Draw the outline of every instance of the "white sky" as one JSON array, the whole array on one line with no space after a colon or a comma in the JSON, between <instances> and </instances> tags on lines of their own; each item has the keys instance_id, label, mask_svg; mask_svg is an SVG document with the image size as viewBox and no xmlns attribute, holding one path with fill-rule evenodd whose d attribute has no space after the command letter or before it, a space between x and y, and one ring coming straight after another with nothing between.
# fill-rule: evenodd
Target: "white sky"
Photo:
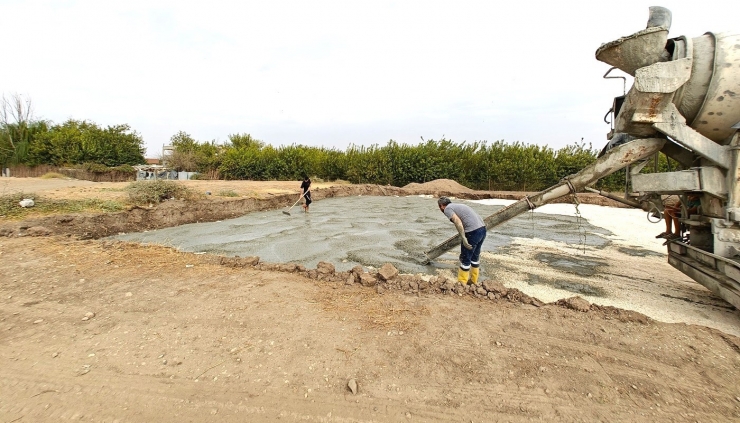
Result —
<instances>
[{"instance_id":1,"label":"white sky","mask_svg":"<svg viewBox=\"0 0 740 423\"><path fill-rule=\"evenodd\" d=\"M69 118L92 121L102 126L127 123L144 137L149 157L156 157L174 133L183 130L198 140L224 142L231 133L246 133L275 146L295 143L341 149L354 145L386 144L388 140L417 145L421 140L447 138L457 142L506 140L559 147L583 140L601 149L610 126L602 121L615 96L622 94L622 81L601 79L609 67L593 58L599 45L646 28L649 5L661 5L673 11L673 24L668 37L695 37L707 32L740 32L740 1L565 1L273 1L143 1L58 1L0 0L0 26L5 36L0 77L0 94L30 97L37 117L60 123Z\"/></svg>"}]
</instances>

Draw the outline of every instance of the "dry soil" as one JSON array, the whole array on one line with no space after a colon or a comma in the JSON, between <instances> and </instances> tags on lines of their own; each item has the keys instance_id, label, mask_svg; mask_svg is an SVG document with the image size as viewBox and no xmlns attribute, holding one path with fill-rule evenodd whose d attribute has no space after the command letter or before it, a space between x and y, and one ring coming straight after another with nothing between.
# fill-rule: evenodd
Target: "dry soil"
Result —
<instances>
[{"instance_id":1,"label":"dry soil","mask_svg":"<svg viewBox=\"0 0 740 423\"><path fill-rule=\"evenodd\" d=\"M144 229L204 219L223 218L256 209L285 207L296 200L299 182L277 183L187 181L200 191L234 190L239 197L209 197L196 204L174 201L106 216L88 215L37 217L21 222L0 220L0 313L0 422L93 421L109 422L298 421L337 422L640 421L738 421L740 417L740 338L705 326L660 323L634 311L591 305L579 299L542 303L513 290L489 296L436 288L420 281L366 286L351 276L290 266L245 263L206 255L182 253L166 248L97 240L123 228ZM123 184L9 178L0 180L0 193L16 190L63 198L86 196L123 196ZM411 192L391 187L317 183L315 198L356 194L397 195ZM444 188L416 187L416 192L447 193ZM469 192L458 195L485 198L493 193Z\"/></svg>"}]
</instances>

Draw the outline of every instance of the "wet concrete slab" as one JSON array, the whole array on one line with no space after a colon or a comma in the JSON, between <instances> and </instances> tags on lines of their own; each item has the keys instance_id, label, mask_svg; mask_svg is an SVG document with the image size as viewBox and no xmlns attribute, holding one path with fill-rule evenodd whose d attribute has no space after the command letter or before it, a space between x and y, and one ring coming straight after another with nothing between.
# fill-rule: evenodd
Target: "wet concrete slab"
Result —
<instances>
[{"instance_id":1,"label":"wet concrete slab","mask_svg":"<svg viewBox=\"0 0 740 423\"><path fill-rule=\"evenodd\" d=\"M386 263L391 263L404 273L433 273L440 268L455 268L458 253L455 249L427 265L421 264L422 253L456 233L453 224L437 209L436 198L427 196L391 197L357 196L325 199L312 204L310 213L303 213L299 207L292 208L291 215L282 214L285 209L253 212L239 218L224 221L192 224L146 232L119 235L111 238L128 241L165 245L189 252L204 252L227 256L258 256L265 262L295 262L313 269L320 260L334 263L338 270L348 270L357 265L377 268ZM482 249L491 252L511 244L514 238L530 238L563 243L574 247L583 246L602 248L610 244L611 231L591 225L587 220L572 216L536 213L522 215L491 230ZM460 200L474 209L484 218L504 206Z\"/></svg>"},{"instance_id":2,"label":"wet concrete slab","mask_svg":"<svg viewBox=\"0 0 740 423\"><path fill-rule=\"evenodd\" d=\"M631 246L629 247L618 247L617 250L622 253L635 257L658 257L662 258L666 255L661 253L646 249L636 246Z\"/></svg>"},{"instance_id":3,"label":"wet concrete slab","mask_svg":"<svg viewBox=\"0 0 740 423\"><path fill-rule=\"evenodd\" d=\"M570 280L544 277L538 275L530 274L529 273L527 283L531 285L546 285L554 288L560 290L583 296L600 297L607 297L606 291L602 288L591 284L575 282Z\"/></svg>"},{"instance_id":4,"label":"wet concrete slab","mask_svg":"<svg viewBox=\"0 0 740 423\"><path fill-rule=\"evenodd\" d=\"M535 255L536 260L545 263L554 268L581 276L592 276L598 272L600 267L606 267L607 263L602 260L590 258L586 258L570 255L542 252Z\"/></svg>"}]
</instances>

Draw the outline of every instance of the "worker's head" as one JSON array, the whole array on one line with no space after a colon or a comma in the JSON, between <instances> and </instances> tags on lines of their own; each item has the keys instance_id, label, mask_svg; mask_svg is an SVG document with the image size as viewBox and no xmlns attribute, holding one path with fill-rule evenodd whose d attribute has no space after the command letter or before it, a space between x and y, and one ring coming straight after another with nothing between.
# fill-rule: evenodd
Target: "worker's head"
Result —
<instances>
[{"instance_id":1,"label":"worker's head","mask_svg":"<svg viewBox=\"0 0 740 423\"><path fill-rule=\"evenodd\" d=\"M441 211L444 211L445 207L452 202L451 201L449 198L443 196L438 199L438 206Z\"/></svg>"}]
</instances>

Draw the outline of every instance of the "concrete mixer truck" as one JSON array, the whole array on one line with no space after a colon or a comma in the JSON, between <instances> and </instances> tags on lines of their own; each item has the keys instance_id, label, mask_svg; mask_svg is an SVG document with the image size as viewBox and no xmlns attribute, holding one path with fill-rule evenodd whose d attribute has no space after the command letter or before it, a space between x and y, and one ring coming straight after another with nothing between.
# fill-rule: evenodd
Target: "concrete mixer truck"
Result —
<instances>
[{"instance_id":1,"label":"concrete mixer truck","mask_svg":"<svg viewBox=\"0 0 740 423\"><path fill-rule=\"evenodd\" d=\"M680 218L685 235L667 242L668 261L674 267L734 306L740 307L740 34L708 33L695 38L680 37L668 38L672 17L669 9L651 6L646 29L601 45L596 52L596 59L611 66L605 77L613 70L620 70L634 77L633 85L625 95L615 98L605 119L609 124L608 142L593 164L552 187L507 206L484 220L489 229L525 212L567 195L586 190L597 192L660 217L663 211L663 198L668 195L678 196L683 213ZM624 169L626 174L626 190L623 196L597 191L590 187L601 178ZM660 152L677 164L675 171L646 173L640 171ZM454 236L425 252L425 260L432 260L460 244L459 236ZM700 205L692 215L687 214L689 195L700 198Z\"/></svg>"}]
</instances>

